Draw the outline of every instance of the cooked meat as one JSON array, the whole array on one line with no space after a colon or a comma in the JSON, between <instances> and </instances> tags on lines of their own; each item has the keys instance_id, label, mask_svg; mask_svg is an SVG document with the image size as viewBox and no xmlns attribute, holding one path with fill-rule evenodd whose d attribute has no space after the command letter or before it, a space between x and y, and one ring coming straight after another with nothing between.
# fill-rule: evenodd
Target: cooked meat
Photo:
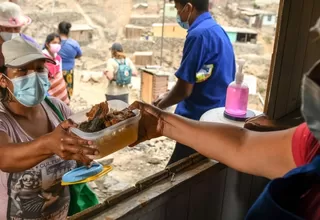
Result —
<instances>
[{"instance_id":1,"label":"cooked meat","mask_svg":"<svg viewBox=\"0 0 320 220\"><path fill-rule=\"evenodd\" d=\"M85 115L88 117L88 121L83 122L79 125L79 129L85 132L95 132L99 131L116 124L127 119L135 116L135 115L131 110L127 108L120 111L113 111L109 110L108 104L106 102L102 102L102 103L96 105L91 108L91 110Z\"/></svg>"},{"instance_id":2,"label":"cooked meat","mask_svg":"<svg viewBox=\"0 0 320 220\"><path fill-rule=\"evenodd\" d=\"M89 121L94 119L95 118L102 118L106 115L108 114L109 110L108 103L106 102L102 102L102 103L94 105L88 113L86 113L86 117L87 116Z\"/></svg>"}]
</instances>

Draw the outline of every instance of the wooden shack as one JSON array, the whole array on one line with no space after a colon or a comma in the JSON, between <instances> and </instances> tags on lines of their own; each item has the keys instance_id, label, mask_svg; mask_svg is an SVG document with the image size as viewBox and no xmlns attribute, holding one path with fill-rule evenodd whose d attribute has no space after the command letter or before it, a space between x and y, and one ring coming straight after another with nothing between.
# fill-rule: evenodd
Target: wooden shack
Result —
<instances>
[{"instance_id":1,"label":"wooden shack","mask_svg":"<svg viewBox=\"0 0 320 220\"><path fill-rule=\"evenodd\" d=\"M258 34L258 32L252 29L245 28L229 27L223 27L227 34L229 38L232 43L238 42L245 43L256 43Z\"/></svg>"},{"instance_id":2,"label":"wooden shack","mask_svg":"<svg viewBox=\"0 0 320 220\"><path fill-rule=\"evenodd\" d=\"M235 171L216 161L205 159L199 155L193 155L178 162L158 173L136 183L136 185L117 195L108 198L99 205L71 217L70 219L85 219L144 220L243 220L248 210L269 180ZM293 127L303 122L300 112L301 101L300 96L300 89L302 76L320 57L320 41L314 42L318 34L309 32L310 27L314 25L320 15L320 0L280 0L279 16L271 65L264 115L250 120L253 125L250 129L262 132L266 131L279 130Z\"/></svg>"},{"instance_id":3,"label":"wooden shack","mask_svg":"<svg viewBox=\"0 0 320 220\"><path fill-rule=\"evenodd\" d=\"M158 96L168 91L168 82L169 74L162 71L158 69L153 69L141 68L141 88L140 99L143 101L151 104Z\"/></svg>"},{"instance_id":4,"label":"wooden shack","mask_svg":"<svg viewBox=\"0 0 320 220\"><path fill-rule=\"evenodd\" d=\"M142 36L145 30L145 28L143 27L129 24L125 26L125 35L126 39L140 39Z\"/></svg>"},{"instance_id":5,"label":"wooden shack","mask_svg":"<svg viewBox=\"0 0 320 220\"><path fill-rule=\"evenodd\" d=\"M185 38L187 34L187 31L179 26L179 24L175 23L165 23L164 26L163 37L168 38ZM161 23L156 23L152 24L152 31L154 36L157 37L161 37L162 35L162 28L163 24Z\"/></svg>"},{"instance_id":6,"label":"wooden shack","mask_svg":"<svg viewBox=\"0 0 320 220\"><path fill-rule=\"evenodd\" d=\"M90 43L92 40L94 28L92 26L85 24L72 24L72 26L70 32L70 37L79 42L79 44L84 45Z\"/></svg>"},{"instance_id":7,"label":"wooden shack","mask_svg":"<svg viewBox=\"0 0 320 220\"><path fill-rule=\"evenodd\" d=\"M134 52L133 57L134 55L134 61L135 65L140 66L152 65L153 63L153 52L149 51L144 51L146 52Z\"/></svg>"}]
</instances>

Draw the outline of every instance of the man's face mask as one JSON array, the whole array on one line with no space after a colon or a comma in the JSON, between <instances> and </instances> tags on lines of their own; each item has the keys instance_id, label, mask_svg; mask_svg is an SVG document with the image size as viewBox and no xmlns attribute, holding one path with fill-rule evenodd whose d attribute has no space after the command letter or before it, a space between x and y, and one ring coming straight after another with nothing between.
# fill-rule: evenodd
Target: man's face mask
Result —
<instances>
[{"instance_id":1,"label":"man's face mask","mask_svg":"<svg viewBox=\"0 0 320 220\"><path fill-rule=\"evenodd\" d=\"M316 138L320 141L320 59L311 69L308 74L304 76L302 83L302 105L301 110L305 120L310 130ZM318 37L313 41L316 42L320 39L320 17L315 25L309 31L318 33Z\"/></svg>"},{"instance_id":2,"label":"man's face mask","mask_svg":"<svg viewBox=\"0 0 320 220\"><path fill-rule=\"evenodd\" d=\"M189 13L186 21L182 21L181 18L181 13L183 13L186 8L187 5L185 5L183 9L179 12L178 13L176 17L176 20L179 25L184 29L189 29L189 21L191 14L191 12Z\"/></svg>"},{"instance_id":3,"label":"man's face mask","mask_svg":"<svg viewBox=\"0 0 320 220\"><path fill-rule=\"evenodd\" d=\"M320 84L320 60L312 69L309 74L305 75L302 82L302 114L310 130L316 138L320 141Z\"/></svg>"}]
</instances>

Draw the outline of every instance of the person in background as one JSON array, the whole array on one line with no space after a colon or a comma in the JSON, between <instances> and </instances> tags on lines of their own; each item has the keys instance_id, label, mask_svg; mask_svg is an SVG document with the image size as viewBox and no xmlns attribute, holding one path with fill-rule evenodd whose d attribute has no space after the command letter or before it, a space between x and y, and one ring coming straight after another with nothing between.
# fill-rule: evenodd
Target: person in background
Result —
<instances>
[{"instance_id":1,"label":"person in background","mask_svg":"<svg viewBox=\"0 0 320 220\"><path fill-rule=\"evenodd\" d=\"M130 85L132 76L137 76L138 74L136 68L130 58L129 59L123 51L123 46L119 43L114 43L110 49L111 51L111 58L107 62L107 67L104 73L108 80L109 80L109 84L107 88L106 100L111 100L116 99L121 100L128 103L129 95L130 90L128 86Z\"/></svg>"},{"instance_id":2,"label":"person in background","mask_svg":"<svg viewBox=\"0 0 320 220\"><path fill-rule=\"evenodd\" d=\"M92 143L71 135L69 129L76 125L69 120L62 122L63 118L68 118L72 113L69 107L59 99L52 97L44 98L49 87L48 72L44 65L46 61L54 64L54 61L43 55L42 51L21 37L17 37L3 44L2 51L4 55L6 68L0 75L0 147L1 151L0 158L0 219L67 219L68 208L70 201L69 187L61 186L61 179L63 174L76 167L76 160L87 165L92 161L85 155L95 155L95 149L89 147Z\"/></svg>"},{"instance_id":3,"label":"person in background","mask_svg":"<svg viewBox=\"0 0 320 220\"><path fill-rule=\"evenodd\" d=\"M31 24L32 20L27 16L24 15L19 5L16 4L11 2L3 2L1 3L0 4L0 69L1 71L4 67L4 58L1 49L3 43L14 38L18 36L22 36L25 39L33 43L38 47L40 46L35 42L35 40L28 36L21 33L21 28L22 26Z\"/></svg>"},{"instance_id":4,"label":"person in background","mask_svg":"<svg viewBox=\"0 0 320 220\"><path fill-rule=\"evenodd\" d=\"M58 54L61 56L62 60L62 70L64 78L67 84L67 90L69 99L71 99L72 93L73 95L74 79L74 73L75 59L80 58L82 55L82 51L78 42L73 39L72 40L69 36L70 30L72 26L71 23L63 21L59 23L58 27L58 31L62 41L61 42L61 49Z\"/></svg>"},{"instance_id":5,"label":"person in background","mask_svg":"<svg viewBox=\"0 0 320 220\"><path fill-rule=\"evenodd\" d=\"M209 4L209 0L174 0L177 11L177 23L188 32L184 46L181 64L175 75L178 79L172 90L156 99L153 104L162 109L178 104L175 113L190 119L199 120L202 114L211 109L225 106L226 94L227 87L234 79L236 70L235 57L232 45L228 36L223 29L212 17L208 10ZM177 143L172 156L168 164L175 162L194 153L194 150L182 144Z\"/></svg>"},{"instance_id":6,"label":"person in background","mask_svg":"<svg viewBox=\"0 0 320 220\"><path fill-rule=\"evenodd\" d=\"M61 39L59 35L60 34L52 33L47 36L44 47L42 52L43 52L45 56L55 61L55 64L49 63L51 62L46 62L46 66L48 70L48 75L50 82L50 87L48 91L48 94L59 99L68 105L70 101L69 100L66 85L66 83L63 77L62 70L62 60L58 53L60 51L61 47Z\"/></svg>"}]
</instances>

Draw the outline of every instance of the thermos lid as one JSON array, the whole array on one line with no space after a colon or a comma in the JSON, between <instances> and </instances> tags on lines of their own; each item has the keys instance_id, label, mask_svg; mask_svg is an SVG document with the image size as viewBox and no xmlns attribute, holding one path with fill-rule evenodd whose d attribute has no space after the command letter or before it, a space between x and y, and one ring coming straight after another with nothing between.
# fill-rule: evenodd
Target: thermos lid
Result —
<instances>
[{"instance_id":1,"label":"thermos lid","mask_svg":"<svg viewBox=\"0 0 320 220\"><path fill-rule=\"evenodd\" d=\"M92 181L106 174L112 170L112 166L102 166L101 164L94 162L90 168L89 168L85 166L80 167L72 170L64 174L62 178L62 185L70 185L88 182Z\"/></svg>"}]
</instances>

